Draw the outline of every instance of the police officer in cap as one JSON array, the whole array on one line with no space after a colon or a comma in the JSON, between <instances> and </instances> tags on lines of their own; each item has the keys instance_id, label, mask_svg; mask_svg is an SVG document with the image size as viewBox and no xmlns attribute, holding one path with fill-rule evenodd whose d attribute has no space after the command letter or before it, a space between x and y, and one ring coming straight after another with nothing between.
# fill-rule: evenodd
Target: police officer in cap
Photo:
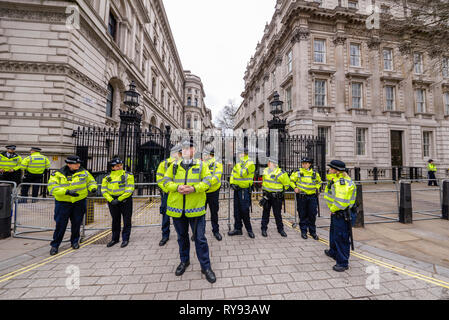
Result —
<instances>
[{"instance_id":1,"label":"police officer in cap","mask_svg":"<svg viewBox=\"0 0 449 320\"><path fill-rule=\"evenodd\" d=\"M330 248L325 250L326 255L334 259L336 263L333 267L333 271L342 272L348 269L349 267L351 225L351 216L350 209L354 206L356 197L356 187L346 172L346 166L344 162L337 160L333 160L328 166L330 167L329 171L331 179L327 184L325 191L324 198L328 206L331 213L331 220L329 240Z\"/></svg>"},{"instance_id":2,"label":"police officer in cap","mask_svg":"<svg viewBox=\"0 0 449 320\"><path fill-rule=\"evenodd\" d=\"M65 160L66 165L59 170L53 173L50 178L48 184L48 190L50 195L54 196L55 200L55 211L54 218L56 222L56 228L53 235L53 240L51 243L51 248L50 255L54 255L58 253L58 249L63 239L69 219L71 223L71 236L70 240L72 248L79 249L80 229L87 207L87 203L86 199L89 192L93 194L97 192L97 185L95 180L89 172L81 167L82 160L77 156L70 156Z\"/></svg>"},{"instance_id":3,"label":"police officer in cap","mask_svg":"<svg viewBox=\"0 0 449 320\"><path fill-rule=\"evenodd\" d=\"M123 222L122 241L121 248L128 246L131 230L131 223L133 207L132 195L135 189L134 180L134 175L123 170L123 161L118 158L114 158L110 162L112 172L102 180L101 191L103 197L107 200L110 213L112 217L112 240L107 245L107 247L111 247L119 242L121 226L121 218L123 215Z\"/></svg>"},{"instance_id":4,"label":"police officer in cap","mask_svg":"<svg viewBox=\"0 0 449 320\"><path fill-rule=\"evenodd\" d=\"M429 158L427 167L428 173L428 177L429 181L428 182L428 186L433 186L431 185L438 186L438 181L437 183L436 175L437 169L431 158L430 160Z\"/></svg>"},{"instance_id":5,"label":"police officer in cap","mask_svg":"<svg viewBox=\"0 0 449 320\"><path fill-rule=\"evenodd\" d=\"M6 146L6 151L0 153L0 180L15 182L18 187L20 183L22 173L21 168L22 157L15 153L16 148L15 144Z\"/></svg>"},{"instance_id":6,"label":"police officer in cap","mask_svg":"<svg viewBox=\"0 0 449 320\"><path fill-rule=\"evenodd\" d=\"M196 253L201 266L201 271L206 277L207 281L214 283L217 279L211 268L208 243L205 236L206 192L211 187L211 176L208 166L200 160L194 160L196 145L192 140L187 140L182 143L182 154L183 160L178 162L172 163L166 172L164 186L169 192L167 203L167 214L173 218L173 223L178 236L178 242L181 262L177 268L175 274L177 276L181 276L190 264L190 244L188 230L190 225L195 243Z\"/></svg>"},{"instance_id":7,"label":"police officer in cap","mask_svg":"<svg viewBox=\"0 0 449 320\"><path fill-rule=\"evenodd\" d=\"M25 174L23 181L23 183L42 183L44 171L50 168L50 162L48 158L40 153L42 148L35 147L30 148L30 155L22 160L21 164L21 168L24 170ZM30 185L22 185L21 196L27 198ZM32 192L32 197L34 198L38 197L39 190L40 186L36 185L33 185ZM22 202L26 202L25 198Z\"/></svg>"}]
</instances>

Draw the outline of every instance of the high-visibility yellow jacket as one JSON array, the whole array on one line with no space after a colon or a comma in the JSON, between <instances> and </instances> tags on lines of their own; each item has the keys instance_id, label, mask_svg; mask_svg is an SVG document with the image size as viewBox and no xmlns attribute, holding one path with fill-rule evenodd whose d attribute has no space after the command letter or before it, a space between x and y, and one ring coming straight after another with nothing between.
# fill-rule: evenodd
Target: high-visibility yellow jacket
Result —
<instances>
[{"instance_id":1,"label":"high-visibility yellow jacket","mask_svg":"<svg viewBox=\"0 0 449 320\"><path fill-rule=\"evenodd\" d=\"M50 168L50 162L48 158L46 156L42 155L38 152L34 152L29 156L23 159L21 163L21 168L28 172L32 174L42 174L45 170Z\"/></svg>"},{"instance_id":2,"label":"high-visibility yellow jacket","mask_svg":"<svg viewBox=\"0 0 449 320\"><path fill-rule=\"evenodd\" d=\"M270 169L269 167L265 168L263 172L263 176L262 189L269 192L281 192L285 190L283 188L288 189L291 183L287 172L285 172L278 166L274 169Z\"/></svg>"},{"instance_id":3,"label":"high-visibility yellow jacket","mask_svg":"<svg viewBox=\"0 0 449 320\"><path fill-rule=\"evenodd\" d=\"M164 186L165 179L164 177L166 172L168 168L175 160L175 158L171 157L170 157L162 161L161 161L158 167L156 175L156 181L158 185L158 186L164 193L168 193L168 192Z\"/></svg>"},{"instance_id":4,"label":"high-visibility yellow jacket","mask_svg":"<svg viewBox=\"0 0 449 320\"><path fill-rule=\"evenodd\" d=\"M69 166L65 166L58 171L52 173L48 182L48 188L49 194L54 196L57 201L68 202L73 203L85 199L88 195L88 190L90 193L93 189L97 189L97 185L95 180L89 172L83 168L79 167L81 168L73 173L68 167ZM67 190L71 190L76 192L80 195L77 197L73 197L65 194Z\"/></svg>"},{"instance_id":5,"label":"high-visibility yellow jacket","mask_svg":"<svg viewBox=\"0 0 449 320\"><path fill-rule=\"evenodd\" d=\"M291 187L300 189L301 192L310 195L317 193L321 186L321 178L318 172L312 169L306 170L308 169L300 168L301 169L292 173L290 178L291 182Z\"/></svg>"},{"instance_id":6,"label":"high-visibility yellow jacket","mask_svg":"<svg viewBox=\"0 0 449 320\"><path fill-rule=\"evenodd\" d=\"M101 188L101 192L104 198L109 202L113 201L116 197L120 201L124 200L133 195L135 187L133 174L125 171L126 170L115 170L117 171L112 171L109 175L103 178Z\"/></svg>"},{"instance_id":7,"label":"high-visibility yellow jacket","mask_svg":"<svg viewBox=\"0 0 449 320\"><path fill-rule=\"evenodd\" d=\"M206 203L206 192L211 185L211 176L208 166L199 160L194 160L187 172L183 167L182 160L178 160L170 165L166 172L164 186L169 192L166 215L176 218L180 218L184 213L187 218L199 217L206 214L205 201ZM195 187L195 192L187 195L180 194L177 190L180 185L187 185Z\"/></svg>"},{"instance_id":8,"label":"high-visibility yellow jacket","mask_svg":"<svg viewBox=\"0 0 449 320\"><path fill-rule=\"evenodd\" d=\"M12 170L17 171L21 169L21 165L22 159L17 153L12 154L8 157L6 150L5 152L0 153L0 169L7 171L8 171Z\"/></svg>"},{"instance_id":9,"label":"high-visibility yellow jacket","mask_svg":"<svg viewBox=\"0 0 449 320\"><path fill-rule=\"evenodd\" d=\"M211 193L217 191L221 186L221 181L223 170L223 165L219 162L213 157L213 158L207 160L205 163L208 167L211 174L211 186L207 191L207 193Z\"/></svg>"},{"instance_id":10,"label":"high-visibility yellow jacket","mask_svg":"<svg viewBox=\"0 0 449 320\"><path fill-rule=\"evenodd\" d=\"M427 166L428 171L434 172L438 172L437 171L436 165L435 165L431 163L430 162Z\"/></svg>"},{"instance_id":11,"label":"high-visibility yellow jacket","mask_svg":"<svg viewBox=\"0 0 449 320\"><path fill-rule=\"evenodd\" d=\"M250 188L253 184L254 175L255 169L255 165L253 161L247 156L242 157L238 163L234 167L230 179L230 183L238 186L241 188Z\"/></svg>"},{"instance_id":12,"label":"high-visibility yellow jacket","mask_svg":"<svg viewBox=\"0 0 449 320\"><path fill-rule=\"evenodd\" d=\"M353 207L355 203L357 190L356 191L356 186L353 182L350 177L345 174L336 174L328 183L325 189L324 198L328 206L331 213Z\"/></svg>"}]
</instances>

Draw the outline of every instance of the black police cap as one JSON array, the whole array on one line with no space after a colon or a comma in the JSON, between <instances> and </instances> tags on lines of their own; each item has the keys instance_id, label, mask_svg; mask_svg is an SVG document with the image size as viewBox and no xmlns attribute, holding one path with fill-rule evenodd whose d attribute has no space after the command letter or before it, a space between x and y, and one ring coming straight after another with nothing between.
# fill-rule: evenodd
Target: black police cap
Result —
<instances>
[{"instance_id":1,"label":"black police cap","mask_svg":"<svg viewBox=\"0 0 449 320\"><path fill-rule=\"evenodd\" d=\"M115 158L110 161L110 165L113 166L120 164L123 164L123 161L119 158Z\"/></svg>"},{"instance_id":2,"label":"black police cap","mask_svg":"<svg viewBox=\"0 0 449 320\"><path fill-rule=\"evenodd\" d=\"M66 160L65 159L65 163L70 164L75 164L80 163L81 165L82 161L81 158L79 156L75 156L75 155L73 156L68 156Z\"/></svg>"},{"instance_id":3,"label":"black police cap","mask_svg":"<svg viewBox=\"0 0 449 320\"><path fill-rule=\"evenodd\" d=\"M42 149L38 147L31 147L30 150L39 151L39 152L43 150Z\"/></svg>"},{"instance_id":4,"label":"black police cap","mask_svg":"<svg viewBox=\"0 0 449 320\"><path fill-rule=\"evenodd\" d=\"M16 148L16 146L14 145L9 145L5 147L7 148L5 149L15 150Z\"/></svg>"},{"instance_id":5,"label":"black police cap","mask_svg":"<svg viewBox=\"0 0 449 320\"><path fill-rule=\"evenodd\" d=\"M332 160L328 166L336 170L340 171L344 171L346 170L346 166L344 162L339 160Z\"/></svg>"},{"instance_id":6,"label":"black police cap","mask_svg":"<svg viewBox=\"0 0 449 320\"><path fill-rule=\"evenodd\" d=\"M305 162L313 164L311 163L313 163L313 159L306 157L305 157L301 159L301 162Z\"/></svg>"}]
</instances>

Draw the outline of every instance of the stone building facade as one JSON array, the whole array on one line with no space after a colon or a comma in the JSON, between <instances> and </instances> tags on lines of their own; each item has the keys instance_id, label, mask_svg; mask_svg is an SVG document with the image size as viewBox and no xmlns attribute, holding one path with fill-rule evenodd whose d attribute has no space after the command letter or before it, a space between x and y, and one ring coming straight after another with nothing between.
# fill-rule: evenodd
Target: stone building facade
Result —
<instances>
[{"instance_id":1,"label":"stone building facade","mask_svg":"<svg viewBox=\"0 0 449 320\"><path fill-rule=\"evenodd\" d=\"M52 1L26 0L19 2L6 0L0 2L0 145L17 144L19 153L27 152L30 145L41 147L46 155L50 156L53 168L58 167L63 163L63 156L73 153L72 131L78 127L89 126L118 128L120 123L119 111L127 109L124 103L124 91L128 89L130 82L134 81L141 96L141 104L138 110L142 115L142 128L154 131L164 130L167 125L174 129L185 128L186 84L191 82L190 78L195 78L196 85L201 88L201 114L203 127L211 126L211 114L204 104L204 93L200 79L183 69L162 0L82 0Z\"/></svg>"},{"instance_id":2,"label":"stone building facade","mask_svg":"<svg viewBox=\"0 0 449 320\"><path fill-rule=\"evenodd\" d=\"M350 167L373 167L410 166L423 167L431 157L440 168L449 168L449 86L448 57L441 56L431 57L425 50L425 39L423 39L423 48L411 48L400 35L390 34L380 36L377 28L368 29L369 6L375 5L381 11L380 17L386 13L398 18L404 14L397 5L398 1L348 0L295 1L289 0L278 0L272 20L265 28L263 36L245 71L245 89L242 95L243 101L236 114L236 128L266 128L270 115L270 102L276 90L284 101L282 118L286 119L289 134L309 134L326 136L326 157L342 159Z\"/></svg>"}]
</instances>

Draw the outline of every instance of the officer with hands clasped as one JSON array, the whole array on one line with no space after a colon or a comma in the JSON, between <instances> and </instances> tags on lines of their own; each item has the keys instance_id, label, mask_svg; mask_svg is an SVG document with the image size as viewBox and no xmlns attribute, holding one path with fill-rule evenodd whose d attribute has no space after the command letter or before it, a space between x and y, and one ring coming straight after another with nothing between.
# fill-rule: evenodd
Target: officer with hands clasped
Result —
<instances>
[{"instance_id":1,"label":"officer with hands clasped","mask_svg":"<svg viewBox=\"0 0 449 320\"><path fill-rule=\"evenodd\" d=\"M107 200L110 213L112 217L112 240L107 245L107 247L111 247L119 242L121 227L121 217L123 216L122 242L121 247L125 247L128 245L131 232L132 221L133 202L132 195L135 188L133 174L123 170L123 161L118 158L113 158L110 163L112 172L102 180L101 191L103 197Z\"/></svg>"},{"instance_id":2,"label":"officer with hands clasped","mask_svg":"<svg viewBox=\"0 0 449 320\"><path fill-rule=\"evenodd\" d=\"M290 180L288 174L279 167L277 159L273 158L269 158L268 163L268 167L263 170L263 181L262 185L263 193L263 197L260 204L263 206L263 210L261 226L262 236L267 237L267 230L271 208L273 208L273 212L275 219L278 232L280 233L282 237L288 237L284 230L284 225L283 225L281 212L284 195L284 189L288 189L290 186Z\"/></svg>"},{"instance_id":3,"label":"officer with hands clasped","mask_svg":"<svg viewBox=\"0 0 449 320\"><path fill-rule=\"evenodd\" d=\"M206 192L212 184L211 181L212 178L208 166L200 160L194 160L196 145L192 140L187 140L182 143L182 160L171 164L165 175L165 179L164 186L169 193L167 204L167 214L173 218L173 223L178 236L178 242L181 262L175 272L176 276L181 276L190 264L190 244L188 230L190 225L195 243L196 253L201 266L201 271L206 277L207 281L214 284L216 277L211 268L208 243L205 236Z\"/></svg>"},{"instance_id":4,"label":"officer with hands clasped","mask_svg":"<svg viewBox=\"0 0 449 320\"><path fill-rule=\"evenodd\" d=\"M54 255L58 253L58 249L63 239L69 219L71 223L71 236L70 241L73 249L79 249L80 229L86 209L86 199L89 193L96 193L97 189L96 181L88 171L81 167L82 160L77 156L70 156L65 160L66 165L59 170L53 173L50 178L48 184L48 188L49 194L55 197L55 207L54 218L56 222L56 227L51 244L51 248L50 255Z\"/></svg>"},{"instance_id":5,"label":"officer with hands clasped","mask_svg":"<svg viewBox=\"0 0 449 320\"><path fill-rule=\"evenodd\" d=\"M331 213L331 222L329 240L330 249L324 251L326 255L336 260L336 265L333 266L333 270L339 272L345 271L349 268L350 244L352 240L351 213L351 208L355 205L356 193L356 187L346 172L346 166L344 162L337 160L333 160L329 165L329 178L331 178L326 185L324 197Z\"/></svg>"}]
</instances>

